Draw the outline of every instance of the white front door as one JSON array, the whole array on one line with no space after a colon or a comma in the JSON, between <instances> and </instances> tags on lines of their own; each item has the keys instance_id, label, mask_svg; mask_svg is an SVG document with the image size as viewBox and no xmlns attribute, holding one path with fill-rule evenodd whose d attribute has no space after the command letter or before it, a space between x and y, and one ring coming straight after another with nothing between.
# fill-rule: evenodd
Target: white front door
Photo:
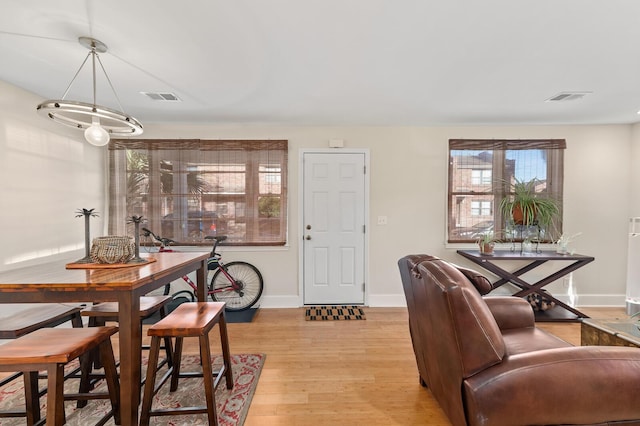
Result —
<instances>
[{"instance_id":1,"label":"white front door","mask_svg":"<svg viewBox=\"0 0 640 426\"><path fill-rule=\"evenodd\" d=\"M347 153L342 152L330 153L304 152L303 157L303 267L303 303L316 305L321 304L363 304L365 300L365 217L366 211L365 152Z\"/></svg>"}]
</instances>

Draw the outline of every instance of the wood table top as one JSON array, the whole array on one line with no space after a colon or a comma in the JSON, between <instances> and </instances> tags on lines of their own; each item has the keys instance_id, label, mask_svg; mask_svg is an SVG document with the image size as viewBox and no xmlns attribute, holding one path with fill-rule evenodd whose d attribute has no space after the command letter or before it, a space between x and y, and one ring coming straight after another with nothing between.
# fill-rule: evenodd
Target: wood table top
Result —
<instances>
[{"instance_id":1,"label":"wood table top","mask_svg":"<svg viewBox=\"0 0 640 426\"><path fill-rule=\"evenodd\" d=\"M57 289L107 289L112 290L120 288L127 289L134 289L147 283L168 275L182 266L195 260L206 260L209 256L209 252L172 252L168 253L150 253L142 254L141 257L153 257L156 261L132 267L101 269L68 269L64 266L69 262L60 261L40 264L38 265L0 272L0 292L11 292L32 291L38 288Z\"/></svg>"}]
</instances>

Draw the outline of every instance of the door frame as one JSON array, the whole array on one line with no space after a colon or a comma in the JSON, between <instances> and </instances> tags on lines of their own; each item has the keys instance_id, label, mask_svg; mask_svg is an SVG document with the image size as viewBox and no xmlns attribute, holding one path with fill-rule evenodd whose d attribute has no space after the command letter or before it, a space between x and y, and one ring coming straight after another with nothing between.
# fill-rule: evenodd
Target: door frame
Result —
<instances>
[{"instance_id":1,"label":"door frame","mask_svg":"<svg viewBox=\"0 0 640 426\"><path fill-rule=\"evenodd\" d=\"M298 232L298 280L299 284L298 303L300 307L304 306L304 212L304 154L363 154L366 173L364 179L364 222L365 222L363 262L364 266L363 276L365 285L364 292L364 305L368 306L370 281L369 280L369 240L370 228L369 213L370 191L370 150L367 148L303 148L299 150L298 167L298 215L297 222L299 227Z\"/></svg>"}]
</instances>

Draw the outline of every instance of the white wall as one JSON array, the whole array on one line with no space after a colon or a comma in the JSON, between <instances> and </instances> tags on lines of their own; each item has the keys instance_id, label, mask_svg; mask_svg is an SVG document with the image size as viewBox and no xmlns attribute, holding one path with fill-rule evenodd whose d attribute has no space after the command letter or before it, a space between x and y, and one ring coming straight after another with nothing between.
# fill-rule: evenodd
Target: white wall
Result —
<instances>
[{"instance_id":1,"label":"white wall","mask_svg":"<svg viewBox=\"0 0 640 426\"><path fill-rule=\"evenodd\" d=\"M630 176L631 174L630 183L630 208L628 216L631 217L640 217L640 123L639 123L632 126L631 131Z\"/></svg>"},{"instance_id":2,"label":"white wall","mask_svg":"<svg viewBox=\"0 0 640 426\"><path fill-rule=\"evenodd\" d=\"M407 128L399 127L292 127L227 125L166 125L145 123L145 138L192 138L289 139L289 245L283 248L227 249L227 257L254 263L264 273L266 288L261 307L297 306L300 301L298 286L298 244L302 225L298 223L298 151L302 148L327 148L329 139L343 138L347 148L366 148L370 149L371 217L388 216L388 226L378 226L371 218L369 223L369 301L372 306L395 306L405 304L396 263L401 256L412 253L430 253L455 262L464 263L453 248L445 244L448 138L564 138L568 141L565 157L565 231L570 234L583 232L573 245L577 252L595 256L596 261L573 273L581 305L624 305L628 217L640 204L631 187L638 188L640 177L632 173L632 159L640 157L640 129L629 125L591 126L459 127ZM31 172L25 173L10 160L10 171L0 168L4 181L19 184L20 190L13 185L1 188L3 229L0 250L0 268L10 267L17 255L83 245L82 220L74 218L75 208L94 207L103 212L102 190L103 152L83 142L80 133L51 133L54 126L35 114L36 97L11 86L0 85L3 94L0 106L2 164L7 164L6 153L17 154ZM37 211L24 212L26 200L38 199ZM25 141L33 141L34 148L24 149ZM553 286L554 293L563 291L562 284ZM16 99L6 101L4 91Z\"/></svg>"},{"instance_id":3,"label":"white wall","mask_svg":"<svg viewBox=\"0 0 640 426\"><path fill-rule=\"evenodd\" d=\"M298 297L297 271L298 265L298 242L301 238L298 220L298 150L304 148L327 147L329 138L345 139L348 148L369 148L371 153L371 219L381 215L389 216L388 226L378 226L370 219L369 301L372 306L399 305L404 302L396 264L397 258L410 253L429 253L463 264L454 247L446 247L445 234L448 138L566 138L568 147L565 154L565 231L569 234L583 232L573 245L577 252L596 256L595 262L573 274L582 305L624 305L627 232L631 168L631 126L479 127L396 128L376 127L350 128L322 127L210 126L194 125L168 126L147 124L145 138L282 138L290 141L290 178L289 187L290 205L289 246L284 251L243 253L244 258L255 263L264 271L267 288L263 305L289 303ZM554 293L564 291L559 282L553 289Z\"/></svg>"},{"instance_id":4,"label":"white wall","mask_svg":"<svg viewBox=\"0 0 640 426\"><path fill-rule=\"evenodd\" d=\"M41 98L0 81L0 204L0 271L62 256L84 255L84 219L75 217L76 210L83 208L95 208L100 214L99 218L92 219L92 236L102 234L104 205L104 170L103 151L84 142L82 133L45 120L36 113L36 105L41 102Z\"/></svg>"}]
</instances>

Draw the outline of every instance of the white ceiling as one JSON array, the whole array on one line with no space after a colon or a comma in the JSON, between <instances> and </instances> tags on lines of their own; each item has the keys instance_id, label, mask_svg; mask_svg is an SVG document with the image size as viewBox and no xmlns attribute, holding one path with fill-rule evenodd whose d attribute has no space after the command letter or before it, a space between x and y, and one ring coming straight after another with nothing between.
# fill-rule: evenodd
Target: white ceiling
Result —
<instances>
[{"instance_id":1,"label":"white ceiling","mask_svg":"<svg viewBox=\"0 0 640 426\"><path fill-rule=\"evenodd\" d=\"M0 79L46 98L60 99L88 51L77 42L79 36L91 36L105 43L110 49L100 56L125 111L144 123L233 123L295 125L462 125L634 123L640 121L640 0L481 0L108 0L19 0L0 4ZM91 102L90 67L86 65L65 99ZM118 105L101 71L98 75L97 103L119 110ZM592 92L582 99L562 102L544 102L548 98L565 91ZM154 102L139 92L175 93L182 102Z\"/></svg>"}]
</instances>

